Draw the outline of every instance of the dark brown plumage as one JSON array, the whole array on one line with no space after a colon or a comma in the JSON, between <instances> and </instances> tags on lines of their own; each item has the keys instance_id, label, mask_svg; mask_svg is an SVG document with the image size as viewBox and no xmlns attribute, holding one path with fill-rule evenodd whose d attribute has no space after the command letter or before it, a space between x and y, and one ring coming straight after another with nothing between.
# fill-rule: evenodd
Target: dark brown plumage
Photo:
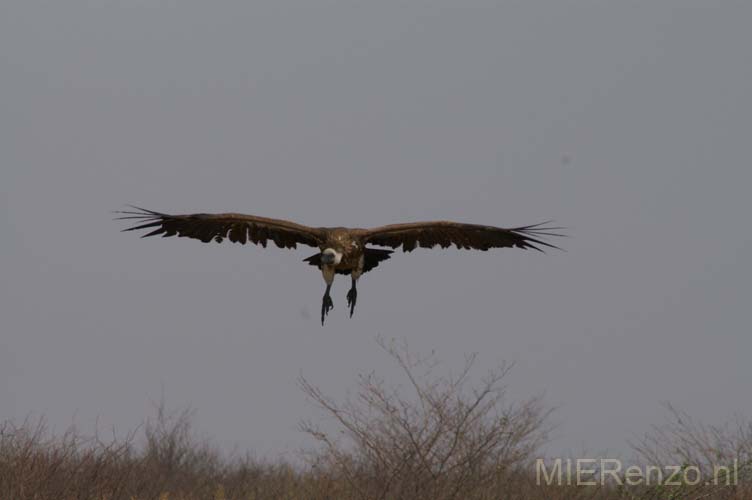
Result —
<instances>
[{"instance_id":1,"label":"dark brown plumage","mask_svg":"<svg viewBox=\"0 0 752 500\"><path fill-rule=\"evenodd\" d=\"M156 228L141 237L147 237L161 234L164 237L174 236L195 238L205 242L215 241L220 242L226 238L233 242L238 242L244 244L248 241L266 247L269 238L280 248L295 248L297 243L316 247L326 236L322 229L312 228L287 221L234 213L210 214L201 213L184 215L171 215L134 207L137 211L119 211L125 215L117 219L133 219L143 222L124 231Z\"/></svg>"},{"instance_id":2,"label":"dark brown plumage","mask_svg":"<svg viewBox=\"0 0 752 500\"><path fill-rule=\"evenodd\" d=\"M333 306L329 293L335 273L351 274L352 286L347 296L351 317L354 310L357 295L356 282L362 273L367 272L391 256L392 250L368 248L368 244L397 248L401 247L405 253L419 247L426 248L455 246L459 249L473 249L486 251L492 248L514 247L542 251L542 247L559 248L542 238L563 236L555 231L562 228L546 226L546 223L512 228L508 228L443 221L394 224L367 229L335 227L311 227L284 220L235 213L171 215L135 207L131 210L118 212L123 215L117 218L137 221L135 226L123 229L127 231L152 229L144 237L157 235L187 237L206 242L228 240L244 244L250 242L265 247L270 239L280 248L296 248L297 243L319 248L321 252L303 260L320 269L327 284L322 306L321 323Z\"/></svg>"},{"instance_id":3,"label":"dark brown plumage","mask_svg":"<svg viewBox=\"0 0 752 500\"><path fill-rule=\"evenodd\" d=\"M560 228L544 227L545 223L508 229L490 226L443 221L434 222L419 222L388 225L360 231L360 235L367 243L394 248L402 247L404 252L410 252L418 246L425 248L431 248L438 245L444 248L454 245L459 249L475 249L485 251L491 248L516 247L525 249L530 248L541 251L537 245L553 248L559 248L538 238L545 236L562 236L551 232Z\"/></svg>"}]
</instances>

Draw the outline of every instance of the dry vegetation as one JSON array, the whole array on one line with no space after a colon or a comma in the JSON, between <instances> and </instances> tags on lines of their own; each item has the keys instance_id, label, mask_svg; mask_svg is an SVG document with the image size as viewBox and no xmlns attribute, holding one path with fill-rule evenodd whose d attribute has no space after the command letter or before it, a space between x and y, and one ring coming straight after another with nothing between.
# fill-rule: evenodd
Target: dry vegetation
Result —
<instances>
[{"instance_id":1,"label":"dry vegetation","mask_svg":"<svg viewBox=\"0 0 752 500\"><path fill-rule=\"evenodd\" d=\"M59 436L50 435L43 420L0 425L0 500L83 499L111 500L172 499L317 500L354 499L500 500L505 499L751 499L752 493L745 467L752 458L752 425L741 421L722 427L704 426L670 407L669 420L634 445L638 462L657 465L668 464L694 465L707 472L716 464L739 463L738 485L618 486L575 486L537 485L534 463L549 432L549 411L537 397L518 404L505 402L503 381L510 366L501 366L473 385L470 377L475 358L470 356L458 374L440 376L435 359L415 357L404 345L399 346L379 340L380 345L396 363L408 381L404 386L388 384L374 374L362 375L352 397L340 403L328 397L317 387L301 377L300 388L331 419L330 432L311 422L301 422L301 429L320 445L305 454L303 464L271 463L248 458L227 458L191 433L191 412L168 415L160 405L156 417L138 431L118 439L83 436L73 429Z\"/></svg>"}]
</instances>

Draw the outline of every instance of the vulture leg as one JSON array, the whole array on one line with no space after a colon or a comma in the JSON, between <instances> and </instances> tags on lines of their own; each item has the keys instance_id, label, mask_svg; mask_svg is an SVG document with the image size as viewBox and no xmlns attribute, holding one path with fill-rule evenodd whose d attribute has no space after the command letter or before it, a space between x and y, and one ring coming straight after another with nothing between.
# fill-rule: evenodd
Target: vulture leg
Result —
<instances>
[{"instance_id":1,"label":"vulture leg","mask_svg":"<svg viewBox=\"0 0 752 500\"><path fill-rule=\"evenodd\" d=\"M357 297L357 293L356 284L357 278L353 277L352 280L352 285L350 290L348 291L347 296L348 307L350 308L350 317L352 317L356 303Z\"/></svg>"},{"instance_id":2,"label":"vulture leg","mask_svg":"<svg viewBox=\"0 0 752 500\"><path fill-rule=\"evenodd\" d=\"M323 327L325 317L333 307L333 302L330 296L331 283L327 283L326 290L322 300L321 317L321 322Z\"/></svg>"},{"instance_id":3,"label":"vulture leg","mask_svg":"<svg viewBox=\"0 0 752 500\"><path fill-rule=\"evenodd\" d=\"M347 298L348 306L350 309L350 317L352 317L356 303L357 299L357 290L356 285L357 281L363 272L364 266L364 257L362 254L359 259L358 265L356 269L351 272L352 283L351 288L347 294Z\"/></svg>"}]
</instances>

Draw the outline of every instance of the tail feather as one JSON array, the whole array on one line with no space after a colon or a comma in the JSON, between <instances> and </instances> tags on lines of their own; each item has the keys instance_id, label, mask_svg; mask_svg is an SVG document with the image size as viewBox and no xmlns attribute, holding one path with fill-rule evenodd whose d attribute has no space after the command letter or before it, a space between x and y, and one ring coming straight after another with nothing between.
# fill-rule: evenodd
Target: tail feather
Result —
<instances>
[{"instance_id":1,"label":"tail feather","mask_svg":"<svg viewBox=\"0 0 752 500\"><path fill-rule=\"evenodd\" d=\"M364 254L364 267L363 272L365 273L378 266L379 263L390 258L390 257L393 252L394 251L390 250L366 248ZM321 254L318 253L306 258L302 260L321 269ZM346 275L350 274L351 270L337 270L336 273Z\"/></svg>"}]
</instances>

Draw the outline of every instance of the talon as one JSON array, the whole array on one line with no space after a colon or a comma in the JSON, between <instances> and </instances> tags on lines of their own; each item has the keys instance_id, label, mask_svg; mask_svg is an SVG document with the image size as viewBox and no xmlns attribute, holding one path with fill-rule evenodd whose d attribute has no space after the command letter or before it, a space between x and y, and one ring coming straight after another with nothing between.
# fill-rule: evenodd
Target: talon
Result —
<instances>
[{"instance_id":1,"label":"talon","mask_svg":"<svg viewBox=\"0 0 752 500\"><path fill-rule=\"evenodd\" d=\"M323 327L325 317L333 307L333 302L329 294L325 294L322 301L321 316L321 322Z\"/></svg>"},{"instance_id":2,"label":"talon","mask_svg":"<svg viewBox=\"0 0 752 500\"><path fill-rule=\"evenodd\" d=\"M357 297L357 289L354 287L348 291L347 296L347 300L348 306L350 309L350 317L352 317L356 303Z\"/></svg>"}]
</instances>

